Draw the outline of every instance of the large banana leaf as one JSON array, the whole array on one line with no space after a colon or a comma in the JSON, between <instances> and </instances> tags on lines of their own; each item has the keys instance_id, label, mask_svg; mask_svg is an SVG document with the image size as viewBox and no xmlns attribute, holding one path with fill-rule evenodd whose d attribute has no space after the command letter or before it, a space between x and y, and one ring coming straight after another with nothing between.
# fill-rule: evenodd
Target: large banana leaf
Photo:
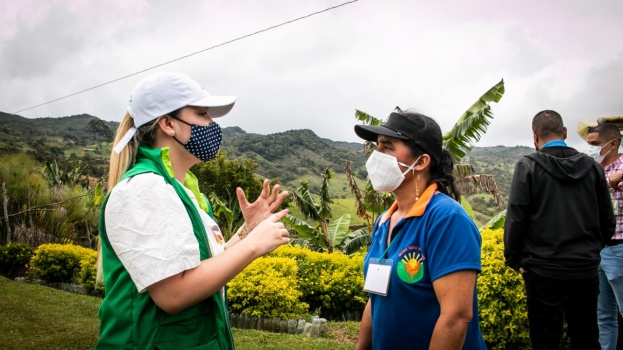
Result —
<instances>
[{"instance_id":1,"label":"large banana leaf","mask_svg":"<svg viewBox=\"0 0 623 350\"><path fill-rule=\"evenodd\" d=\"M322 220L320 212L320 205L315 202L308 188L308 181L301 181L301 185L296 191L291 193L292 198L295 204L301 211L306 219L309 217L313 220L318 221Z\"/></svg>"},{"instance_id":2,"label":"large banana leaf","mask_svg":"<svg viewBox=\"0 0 623 350\"><path fill-rule=\"evenodd\" d=\"M503 79L483 95L461 116L452 129L443 135L443 147L452 153L454 163L457 164L472 149L474 145L486 131L491 119L493 118L489 103L494 102L498 103L505 91Z\"/></svg>"},{"instance_id":3,"label":"large banana leaf","mask_svg":"<svg viewBox=\"0 0 623 350\"><path fill-rule=\"evenodd\" d=\"M331 222L328 228L328 236L329 240L333 246L337 246L341 244L349 233L349 229L351 218L350 214L346 213L339 218Z\"/></svg>"},{"instance_id":4,"label":"large banana leaf","mask_svg":"<svg viewBox=\"0 0 623 350\"><path fill-rule=\"evenodd\" d=\"M473 209L471 205L464 196L461 196L460 199L460 203L472 220L476 219L475 218L473 211Z\"/></svg>"},{"instance_id":5,"label":"large banana leaf","mask_svg":"<svg viewBox=\"0 0 623 350\"><path fill-rule=\"evenodd\" d=\"M495 215L492 219L483 226L483 228L494 229L499 229L504 228L506 214L506 210L504 210L499 213Z\"/></svg>"},{"instance_id":6,"label":"large banana leaf","mask_svg":"<svg viewBox=\"0 0 623 350\"><path fill-rule=\"evenodd\" d=\"M454 168L453 173L456 179L462 179L472 175L476 172L475 171L473 165L469 164L454 164Z\"/></svg>"},{"instance_id":7,"label":"large banana leaf","mask_svg":"<svg viewBox=\"0 0 623 350\"><path fill-rule=\"evenodd\" d=\"M377 126L382 125L383 121L364 112L356 109L355 114L356 119L362 122L366 125L368 125Z\"/></svg>"},{"instance_id":8,"label":"large banana leaf","mask_svg":"<svg viewBox=\"0 0 623 350\"><path fill-rule=\"evenodd\" d=\"M213 208L214 215L217 216L224 215L228 223L229 222L233 222L234 218L234 212L217 196L215 192L211 192L209 196L210 202Z\"/></svg>"},{"instance_id":9,"label":"large banana leaf","mask_svg":"<svg viewBox=\"0 0 623 350\"><path fill-rule=\"evenodd\" d=\"M351 254L356 252L365 247L371 243L371 236L366 227L351 232L346 238L340 248L343 253L347 254Z\"/></svg>"},{"instance_id":10,"label":"large banana leaf","mask_svg":"<svg viewBox=\"0 0 623 350\"><path fill-rule=\"evenodd\" d=\"M306 222L294 216L288 214L282 219L285 223L290 225L292 229L293 229L302 237L309 239L317 239L318 235L318 230L314 227L310 225Z\"/></svg>"},{"instance_id":11,"label":"large banana leaf","mask_svg":"<svg viewBox=\"0 0 623 350\"><path fill-rule=\"evenodd\" d=\"M99 181L96 185L94 193L93 202L94 206L99 206L102 202L104 198L104 196L102 186L100 182Z\"/></svg>"}]
</instances>

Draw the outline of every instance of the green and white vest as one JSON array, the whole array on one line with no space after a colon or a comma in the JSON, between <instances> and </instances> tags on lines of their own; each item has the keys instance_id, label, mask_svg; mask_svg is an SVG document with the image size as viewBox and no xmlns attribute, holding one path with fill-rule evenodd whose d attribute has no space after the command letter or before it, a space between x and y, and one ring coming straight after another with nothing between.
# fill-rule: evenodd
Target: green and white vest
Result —
<instances>
[{"instance_id":1,"label":"green and white vest","mask_svg":"<svg viewBox=\"0 0 623 350\"><path fill-rule=\"evenodd\" d=\"M100 337L95 349L102 349L235 349L230 327L226 303L219 292L175 315L167 314L156 305L148 292L139 293L129 274L113 250L106 234L104 213L108 197L106 197L101 212L99 227L103 258L103 267L105 286L105 297L99 309L100 325ZM135 165L125 173L121 180L143 173L154 173L163 177L168 185L172 185L182 201L191 220L195 236L198 241L201 261L210 258L211 254L205 228L196 207L182 186L174 179L169 157L168 148L156 149L139 146ZM192 173L187 172L184 185L193 191L200 207L212 216L211 208L205 197L199 193L196 179Z\"/></svg>"}]
</instances>

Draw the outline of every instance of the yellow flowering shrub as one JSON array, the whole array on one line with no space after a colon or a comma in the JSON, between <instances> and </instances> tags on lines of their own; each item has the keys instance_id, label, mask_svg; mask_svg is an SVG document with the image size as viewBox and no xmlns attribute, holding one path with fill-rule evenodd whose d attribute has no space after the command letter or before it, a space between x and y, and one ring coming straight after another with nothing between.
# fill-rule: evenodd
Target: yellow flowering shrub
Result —
<instances>
[{"instance_id":1,"label":"yellow flowering shrub","mask_svg":"<svg viewBox=\"0 0 623 350\"><path fill-rule=\"evenodd\" d=\"M77 282L78 273L80 270L80 260L95 252L91 249L71 244L41 244L35 251L35 253L30 262L32 267L31 273L33 277L38 278L49 283L62 282L70 283L71 282Z\"/></svg>"},{"instance_id":2,"label":"yellow flowering shrub","mask_svg":"<svg viewBox=\"0 0 623 350\"><path fill-rule=\"evenodd\" d=\"M530 348L526 300L523 280L519 273L505 266L503 252L503 229L492 230L486 229L481 231L482 239L482 271L478 278L478 295L480 326L485 340L491 350L514 348Z\"/></svg>"},{"instance_id":3,"label":"yellow flowering shrub","mask_svg":"<svg viewBox=\"0 0 623 350\"><path fill-rule=\"evenodd\" d=\"M283 319L296 318L306 314L309 305L300 301L302 294L297 285L297 262L288 258L267 256L256 260L229 282L228 287L229 310L233 313L239 313L264 318L271 318L275 317Z\"/></svg>"},{"instance_id":4,"label":"yellow flowering shrub","mask_svg":"<svg viewBox=\"0 0 623 350\"><path fill-rule=\"evenodd\" d=\"M80 269L77 277L77 281L84 289L88 294L95 295L104 296L104 284L102 283L96 287L97 261L98 256L96 251L92 250L84 254L84 257L80 261Z\"/></svg>"},{"instance_id":5,"label":"yellow flowering shrub","mask_svg":"<svg viewBox=\"0 0 623 350\"><path fill-rule=\"evenodd\" d=\"M307 247L289 246L281 246L270 255L275 256L280 256L294 259L298 265L298 285L303 294L302 300L309 304L310 311L323 317L333 319L339 319L346 311L362 311L366 304L368 296L363 290L363 254L356 254L350 257L338 251L330 254L311 251Z\"/></svg>"},{"instance_id":6,"label":"yellow flowering shrub","mask_svg":"<svg viewBox=\"0 0 623 350\"><path fill-rule=\"evenodd\" d=\"M31 258L33 253L31 248L26 245L19 243L11 243L0 247L0 274L9 278L13 278L25 275Z\"/></svg>"},{"instance_id":7,"label":"yellow flowering shrub","mask_svg":"<svg viewBox=\"0 0 623 350\"><path fill-rule=\"evenodd\" d=\"M363 276L362 272L363 254L357 254L351 257L338 252L331 254L314 252L306 248L288 245L279 248L267 256L256 260L231 281L228 285L229 310L233 313L240 313L264 318L277 317L284 319L302 316L312 313L326 318L339 319L343 313L350 311L362 311L367 301L367 293L363 292Z\"/></svg>"}]
</instances>

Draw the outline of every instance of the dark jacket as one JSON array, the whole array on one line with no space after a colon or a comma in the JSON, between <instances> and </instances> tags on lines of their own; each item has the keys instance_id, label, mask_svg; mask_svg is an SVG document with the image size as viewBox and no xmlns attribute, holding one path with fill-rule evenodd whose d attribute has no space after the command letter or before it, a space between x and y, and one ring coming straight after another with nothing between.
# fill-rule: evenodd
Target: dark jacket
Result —
<instances>
[{"instance_id":1,"label":"dark jacket","mask_svg":"<svg viewBox=\"0 0 623 350\"><path fill-rule=\"evenodd\" d=\"M569 147L547 147L540 151L523 157L516 165L510 192L506 216L504 238L504 253L507 265L517 271L521 266L528 271L545 277L561 279L579 279L595 277L600 260L600 251L613 235L615 227L612 205L602 166L588 156Z\"/></svg>"}]
</instances>

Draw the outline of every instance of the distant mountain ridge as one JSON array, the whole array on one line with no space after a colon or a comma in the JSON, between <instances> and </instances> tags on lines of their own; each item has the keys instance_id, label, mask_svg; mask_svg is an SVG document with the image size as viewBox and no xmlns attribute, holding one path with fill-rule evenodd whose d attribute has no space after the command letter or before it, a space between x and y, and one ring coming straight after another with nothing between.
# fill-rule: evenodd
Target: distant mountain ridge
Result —
<instances>
[{"instance_id":1,"label":"distant mountain ridge","mask_svg":"<svg viewBox=\"0 0 623 350\"><path fill-rule=\"evenodd\" d=\"M264 177L272 178L279 177L282 182L289 182L304 177L317 177L326 166L338 173L345 173L345 160L349 160L354 171L358 171L360 177L366 177L363 172L365 161L362 144L334 141L320 138L311 130L293 130L267 135L249 133L238 127L223 128L223 141L221 149L230 158L252 158L258 165L257 172ZM29 119L17 115L0 112L0 153L14 152L19 149L31 149L44 143L57 155L77 145L89 148L97 148L93 144L93 134L87 130L88 123L97 117L85 114L56 118ZM104 122L114 132L118 126L119 122ZM111 138L99 141L113 142ZM107 158L107 154L101 153L100 157Z\"/></svg>"},{"instance_id":2,"label":"distant mountain ridge","mask_svg":"<svg viewBox=\"0 0 623 350\"><path fill-rule=\"evenodd\" d=\"M266 135L248 133L237 127L224 129L222 149L229 157L253 159L259 166L258 171L262 176L270 178L278 177L284 182L289 182L302 177L309 176L317 177L327 166L337 173L345 173L346 160L350 161L353 171L361 177L365 176L361 171L364 167L366 157L363 151L363 144L340 142L336 142L318 137L313 131L307 129L293 130Z\"/></svg>"},{"instance_id":3,"label":"distant mountain ridge","mask_svg":"<svg viewBox=\"0 0 623 350\"><path fill-rule=\"evenodd\" d=\"M54 118L43 118L31 119L22 117L18 115L0 112L0 131L11 137L60 137L69 136L81 138L82 137L88 137L88 133L86 127L89 121L97 117L91 115L85 114ZM104 121L114 133L119 123L117 122Z\"/></svg>"},{"instance_id":4,"label":"distant mountain ridge","mask_svg":"<svg viewBox=\"0 0 623 350\"><path fill-rule=\"evenodd\" d=\"M268 178L279 177L282 182L297 184L299 179L317 178L324 168L329 167L337 173L344 173L346 160L350 161L354 174L361 179L366 179L365 165L366 157L363 150L363 143L334 141L317 136L313 131L307 129L293 130L266 135L249 133L239 127L228 127L223 129L223 141L221 150L227 154L229 158L252 159L258 164L257 173ZM93 137L87 130L87 125L95 116L85 114L56 118L29 119L17 115L0 112L0 154L36 143L45 142L62 149L64 143L82 143L86 147ZM513 147L497 146L495 147L476 147L464 158L463 163L469 163L474 166L476 173L493 174L504 198L507 195L515 163L523 156L533 152L532 148L520 146ZM119 123L115 122L105 121L111 130L115 131ZM99 156L106 159L109 155L104 152Z\"/></svg>"}]
</instances>

